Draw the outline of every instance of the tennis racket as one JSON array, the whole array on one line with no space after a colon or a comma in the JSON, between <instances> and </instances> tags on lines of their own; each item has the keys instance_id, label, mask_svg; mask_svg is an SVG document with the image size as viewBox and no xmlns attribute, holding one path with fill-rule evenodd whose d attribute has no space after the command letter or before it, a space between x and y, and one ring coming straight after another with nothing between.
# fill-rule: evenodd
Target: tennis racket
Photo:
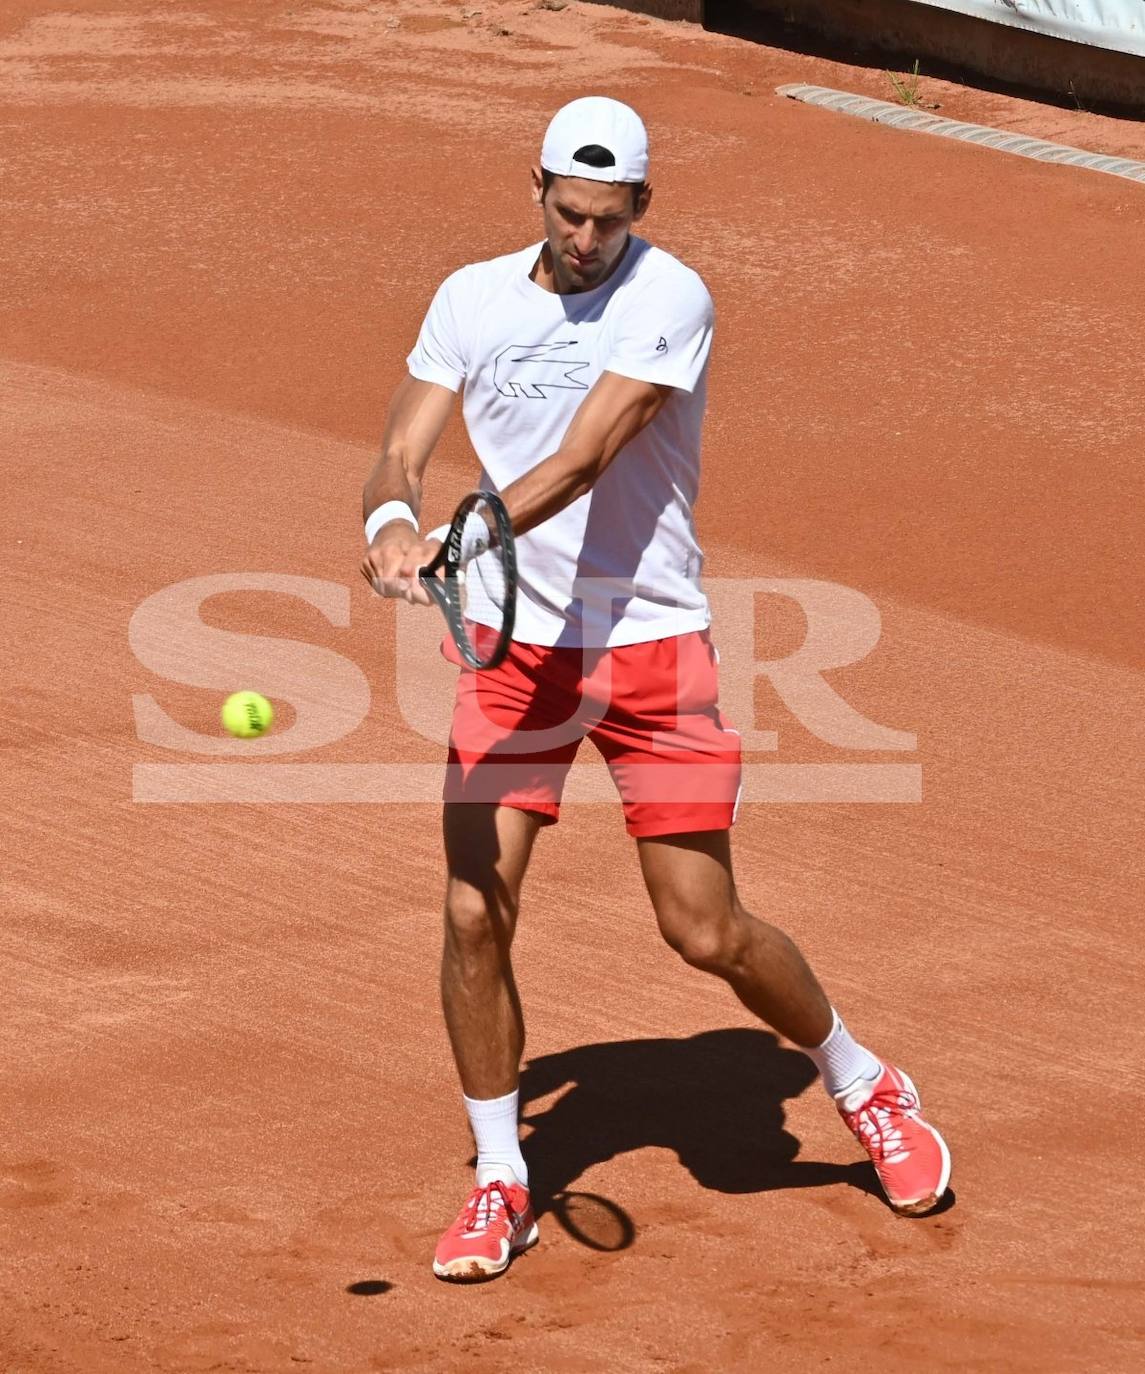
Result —
<instances>
[{"instance_id":1,"label":"tennis racket","mask_svg":"<svg viewBox=\"0 0 1145 1374\"><path fill-rule=\"evenodd\" d=\"M443 611L453 639L464 661L475 669L497 668L507 655L514 625L518 579L514 540L508 513L500 497L491 492L475 491L461 501L435 558L418 572L423 585Z\"/></svg>"}]
</instances>

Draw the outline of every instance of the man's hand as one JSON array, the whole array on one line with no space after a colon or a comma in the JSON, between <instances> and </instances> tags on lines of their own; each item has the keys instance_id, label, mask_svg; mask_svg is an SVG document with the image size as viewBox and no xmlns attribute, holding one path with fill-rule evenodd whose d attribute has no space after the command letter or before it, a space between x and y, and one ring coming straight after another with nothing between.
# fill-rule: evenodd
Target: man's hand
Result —
<instances>
[{"instance_id":1,"label":"man's hand","mask_svg":"<svg viewBox=\"0 0 1145 1374\"><path fill-rule=\"evenodd\" d=\"M396 520L382 527L364 556L360 568L362 574L378 594L386 598L403 599L412 604L431 605L431 597L421 584L417 571L432 562L442 544L437 539L421 540L416 530L405 521Z\"/></svg>"}]
</instances>

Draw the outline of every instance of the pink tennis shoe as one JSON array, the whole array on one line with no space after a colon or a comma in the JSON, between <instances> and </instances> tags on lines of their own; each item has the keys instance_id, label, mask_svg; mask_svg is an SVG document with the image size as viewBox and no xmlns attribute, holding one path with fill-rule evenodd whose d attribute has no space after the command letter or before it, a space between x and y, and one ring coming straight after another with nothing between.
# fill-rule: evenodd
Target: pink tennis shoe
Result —
<instances>
[{"instance_id":1,"label":"pink tennis shoe","mask_svg":"<svg viewBox=\"0 0 1145 1374\"><path fill-rule=\"evenodd\" d=\"M891 1207L903 1216L927 1213L938 1203L948 1187L951 1168L949 1151L939 1132L921 1117L919 1095L908 1075L888 1064L875 1082L864 1082L835 1099L841 1117L871 1158ZM514 1257L538 1242L539 1233L527 1187L497 1180L474 1188L462 1210L438 1242L433 1263L434 1275L453 1282L475 1282L493 1278L506 1271Z\"/></svg>"},{"instance_id":2,"label":"pink tennis shoe","mask_svg":"<svg viewBox=\"0 0 1145 1374\"><path fill-rule=\"evenodd\" d=\"M867 1081L835 1098L840 1116L869 1154L891 1207L902 1215L918 1215L932 1210L947 1189L951 1167L949 1151L940 1134L921 1117L919 1096L909 1076L888 1064L873 1085Z\"/></svg>"},{"instance_id":3,"label":"pink tennis shoe","mask_svg":"<svg viewBox=\"0 0 1145 1374\"><path fill-rule=\"evenodd\" d=\"M493 1278L504 1272L514 1257L537 1242L539 1233L527 1187L493 1180L489 1185L475 1187L464 1207L438 1243L433 1264L434 1273L440 1278L456 1282L474 1282Z\"/></svg>"}]
</instances>

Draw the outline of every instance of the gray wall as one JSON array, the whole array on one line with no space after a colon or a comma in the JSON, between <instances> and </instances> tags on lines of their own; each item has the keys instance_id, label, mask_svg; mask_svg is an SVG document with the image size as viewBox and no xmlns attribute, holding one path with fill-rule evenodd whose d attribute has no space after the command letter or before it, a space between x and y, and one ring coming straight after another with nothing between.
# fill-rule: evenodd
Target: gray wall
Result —
<instances>
[{"instance_id":1,"label":"gray wall","mask_svg":"<svg viewBox=\"0 0 1145 1374\"><path fill-rule=\"evenodd\" d=\"M1145 115L1145 58L1069 42L977 19L908 0L737 0L744 11L754 9L774 19L794 23L832 39L909 58L939 60L988 77L1085 103L1111 103ZM610 0L618 7L671 19L704 20L704 0Z\"/></svg>"}]
</instances>

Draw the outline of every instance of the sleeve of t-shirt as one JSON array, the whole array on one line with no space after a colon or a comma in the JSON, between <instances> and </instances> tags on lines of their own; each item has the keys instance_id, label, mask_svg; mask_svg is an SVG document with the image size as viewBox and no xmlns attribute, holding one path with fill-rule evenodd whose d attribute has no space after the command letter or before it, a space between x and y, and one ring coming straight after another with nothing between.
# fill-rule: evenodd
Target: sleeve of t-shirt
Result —
<instances>
[{"instance_id":1,"label":"sleeve of t-shirt","mask_svg":"<svg viewBox=\"0 0 1145 1374\"><path fill-rule=\"evenodd\" d=\"M702 377L710 352L714 322L714 310L711 297L699 276L688 271L657 282L639 294L617 323L611 352L604 365L605 370L638 380L692 392Z\"/></svg>"},{"instance_id":2,"label":"sleeve of t-shirt","mask_svg":"<svg viewBox=\"0 0 1145 1374\"><path fill-rule=\"evenodd\" d=\"M465 270L461 269L448 277L437 290L423 322L415 346L406 359L410 375L417 379L441 385L457 392L467 376L470 350L464 322L473 318L472 310L466 310L467 283Z\"/></svg>"}]
</instances>

